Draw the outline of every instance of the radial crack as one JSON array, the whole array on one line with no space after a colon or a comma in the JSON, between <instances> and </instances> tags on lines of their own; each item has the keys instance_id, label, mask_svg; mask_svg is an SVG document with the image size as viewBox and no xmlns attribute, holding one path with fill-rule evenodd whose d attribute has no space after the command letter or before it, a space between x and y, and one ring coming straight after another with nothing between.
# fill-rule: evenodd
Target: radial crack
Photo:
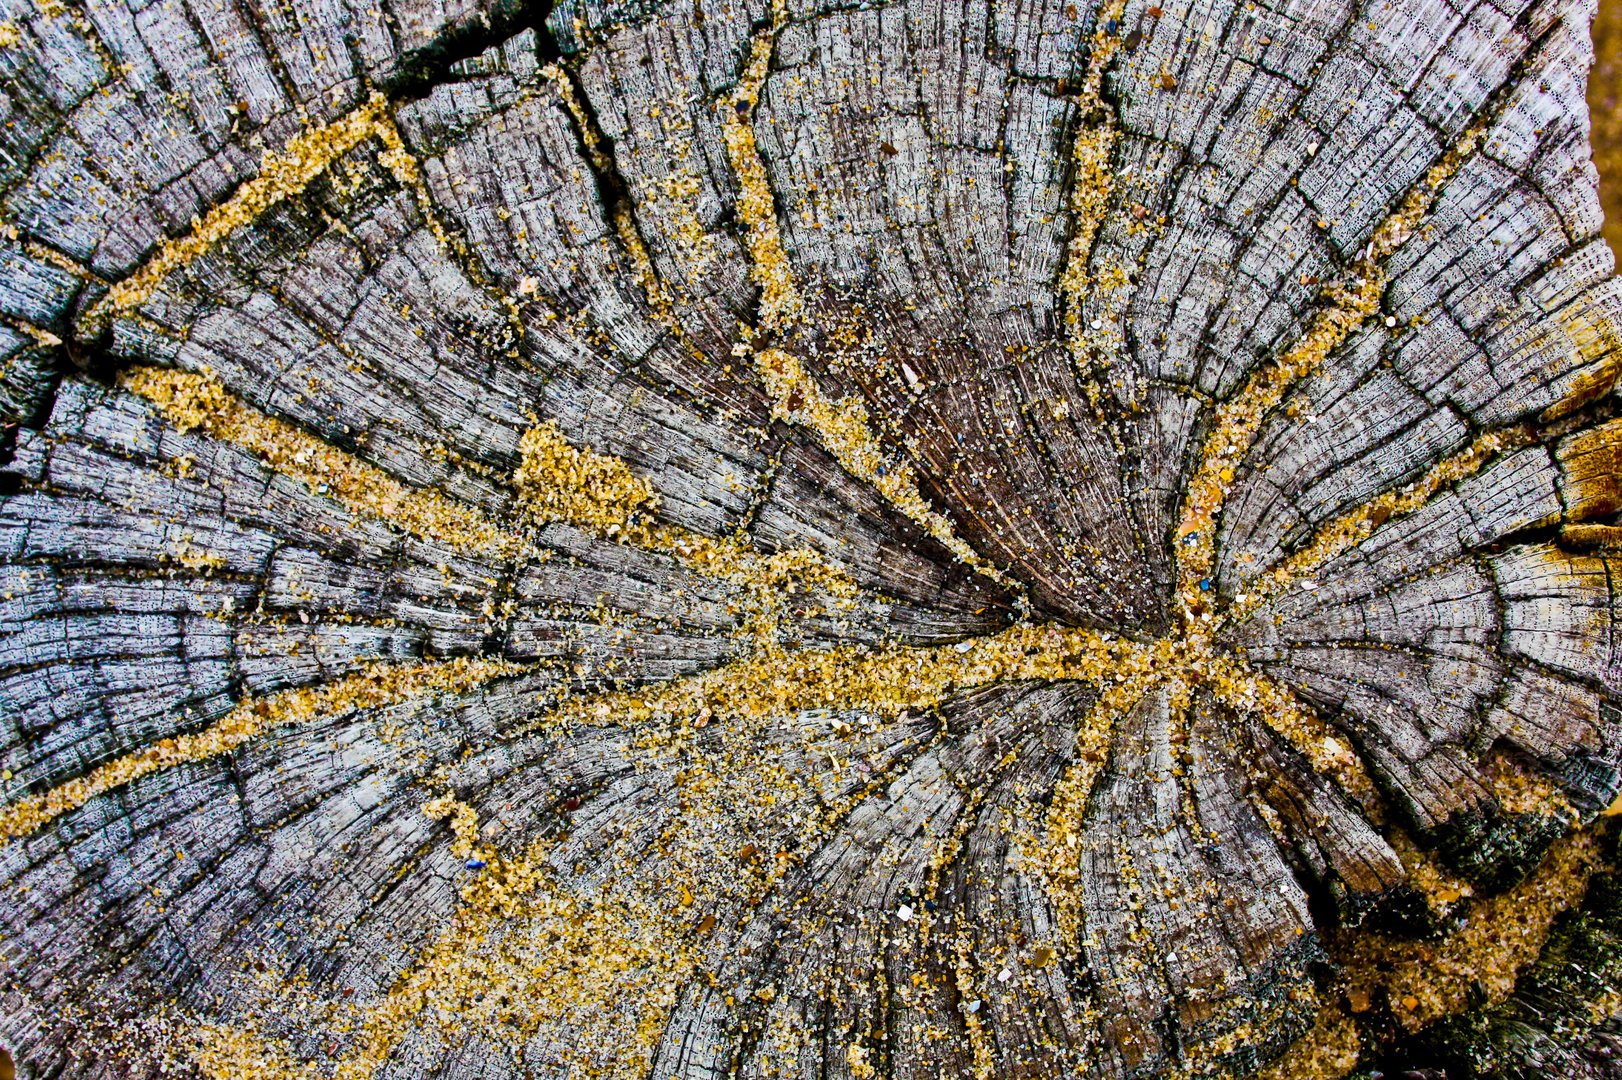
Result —
<instances>
[{"instance_id":1,"label":"radial crack","mask_svg":"<svg viewBox=\"0 0 1622 1080\"><path fill-rule=\"evenodd\" d=\"M1078 372L1091 371L1093 352L1104 353L1106 342L1083 322L1083 306L1091 290L1100 283L1088 269L1096 236L1103 225L1115 187L1111 159L1120 134L1115 110L1102 96L1102 78L1123 40L1116 32L1126 0L1115 0L1098 14L1087 67L1075 102L1080 121L1071 150L1072 179L1070 197L1073 230L1066 247L1066 261L1059 285L1064 304L1065 339ZM1090 378L1085 385L1096 407L1099 388Z\"/></svg>"},{"instance_id":2,"label":"radial crack","mask_svg":"<svg viewBox=\"0 0 1622 1080\"><path fill-rule=\"evenodd\" d=\"M1108 685L1077 725L1075 753L1053 790L1045 822L1045 836L1026 838L1027 855L1036 865L1042 875L1057 918L1061 940L1069 944L1081 941L1084 917L1083 877L1081 859L1087 807L1095 786L1108 761L1116 725L1160 681L1157 675L1147 674Z\"/></svg>"},{"instance_id":3,"label":"radial crack","mask_svg":"<svg viewBox=\"0 0 1622 1080\"><path fill-rule=\"evenodd\" d=\"M122 372L119 385L150 402L182 432L198 430L219 441L250 452L273 471L299 481L355 513L389 524L419 539L440 541L463 553L513 557L531 548L527 540L485 517L479 510L437 492L407 487L387 473L283 421L257 411L229 393L214 376L169 369L141 366Z\"/></svg>"},{"instance_id":4,"label":"radial crack","mask_svg":"<svg viewBox=\"0 0 1622 1080\"><path fill-rule=\"evenodd\" d=\"M963 691L1000 682L1042 679L1096 682L1148 670L1156 653L1150 647L1080 628L1018 626L999 633L938 647L850 647L755 654L705 673L645 687L587 696L566 703L540 720L543 726L560 730L571 725L638 724L664 719L701 724L794 713L817 708L858 708L883 717L934 706Z\"/></svg>"},{"instance_id":5,"label":"radial crack","mask_svg":"<svg viewBox=\"0 0 1622 1080\"><path fill-rule=\"evenodd\" d=\"M306 723L356 710L384 707L435 693L464 693L493 680L529 669L514 662L460 656L448 660L370 664L355 674L319 687L300 687L241 702L218 721L198 733L168 738L99 766L87 774L0 808L0 838L15 839L31 834L63 814L83 806L93 798L157 772L227 754L274 727Z\"/></svg>"},{"instance_id":6,"label":"radial crack","mask_svg":"<svg viewBox=\"0 0 1622 1080\"><path fill-rule=\"evenodd\" d=\"M676 317L672 298L654 269L648 249L639 229L631 203L629 186L620 175L596 119L583 100L571 74L559 64L552 63L541 69L542 76L552 81L576 125L582 148L596 178L600 196L624 253L651 309L660 322L685 344L685 332Z\"/></svg>"},{"instance_id":7,"label":"radial crack","mask_svg":"<svg viewBox=\"0 0 1622 1080\"><path fill-rule=\"evenodd\" d=\"M1233 655L1207 650L1201 667L1190 670L1191 682L1206 683L1216 701L1234 710L1259 717L1268 727L1288 741L1320 774L1333 779L1369 813L1375 813L1380 803L1375 787L1355 752L1312 710L1301 702L1292 691Z\"/></svg>"},{"instance_id":8,"label":"radial crack","mask_svg":"<svg viewBox=\"0 0 1622 1080\"><path fill-rule=\"evenodd\" d=\"M733 351L746 356L752 353L773 404L774 416L809 429L850 475L874 488L891 506L925 530L965 564L995 582L1017 590L1019 586L981 556L954 529L950 521L924 500L911 465L889 453L871 428L865 407L853 400L828 401L798 359L785 350L739 344ZM751 276L761 292L759 330L766 336L787 335L804 318L805 306L783 245L774 198L754 134L753 115L769 70L776 37L786 14L774 6L773 25L755 36L749 59L737 89L722 105L721 120L726 151L738 184L737 215L745 226Z\"/></svg>"},{"instance_id":9,"label":"radial crack","mask_svg":"<svg viewBox=\"0 0 1622 1080\"><path fill-rule=\"evenodd\" d=\"M335 161L370 138L378 140L384 149L379 159L403 185L417 187L420 183L415 162L405 148L393 121L388 98L374 91L365 104L329 124L307 129L294 136L280 152L266 151L257 176L241 185L229 199L211 209L186 235L168 240L133 274L111 286L106 296L85 316L88 327L99 330L112 316L129 314L141 306L169 275L191 264L208 250L273 207L303 191Z\"/></svg>"},{"instance_id":10,"label":"radial crack","mask_svg":"<svg viewBox=\"0 0 1622 1080\"><path fill-rule=\"evenodd\" d=\"M639 724L654 721L696 723L786 714L816 708L858 708L883 716L938 705L952 695L995 683L1030 680L1062 680L1119 686L1155 673L1183 678L1193 685L1206 685L1221 704L1259 717L1325 774L1369 807L1377 803L1373 785L1350 748L1288 690L1234 656L1216 652L1201 642L1161 639L1147 645L1082 628L1021 625L993 634L936 647L841 648L757 653L712 670L656 685L592 695L566 702L540 719L539 724L560 731L572 725ZM1106 686L1105 700L1120 701Z\"/></svg>"},{"instance_id":11,"label":"radial crack","mask_svg":"<svg viewBox=\"0 0 1622 1080\"><path fill-rule=\"evenodd\" d=\"M921 496L913 466L890 455L873 431L864 405L852 399L828 400L795 355L781 349L767 349L755 352L756 363L773 403L773 416L813 431L846 472L874 488L889 504L926 531L962 562L996 583L1018 589L1018 585L981 556L953 528L952 523Z\"/></svg>"},{"instance_id":12,"label":"radial crack","mask_svg":"<svg viewBox=\"0 0 1622 1080\"><path fill-rule=\"evenodd\" d=\"M773 5L772 26L756 34L738 88L720 105L723 137L730 163L738 184L736 213L745 226L751 276L761 291L760 330L777 335L787 331L804 315L804 303L793 276L777 223L775 201L754 134L753 118L769 69L776 38L786 17L780 0Z\"/></svg>"},{"instance_id":13,"label":"radial crack","mask_svg":"<svg viewBox=\"0 0 1622 1080\"><path fill-rule=\"evenodd\" d=\"M1186 624L1192 626L1205 609L1202 593L1210 589L1215 549L1215 530L1237 468L1252 446L1267 415L1293 386L1312 374L1378 310L1389 277L1384 263L1423 224L1440 192L1483 138L1484 126L1471 126L1407 193L1397 210L1376 226L1365 249L1343 278L1323 288L1320 307L1311 317L1302 336L1273 361L1254 372L1236 395L1219 404L1185 495L1181 516L1176 531L1178 600Z\"/></svg>"},{"instance_id":14,"label":"radial crack","mask_svg":"<svg viewBox=\"0 0 1622 1080\"><path fill-rule=\"evenodd\" d=\"M530 429L520 440L521 461L512 478L521 509L531 521L542 524L560 521L635 547L673 556L699 574L729 582L745 594L746 632L763 641L773 637L790 585L823 588L838 605L853 605L858 589L848 575L805 548L764 555L738 539L714 539L648 518L659 501L652 485L620 459L571 445L549 421ZM480 510L434 491L411 488L381 470L285 422L256 411L232 395L212 376L140 365L121 374L121 385L151 402L182 431L196 430L253 454L274 471L300 481L353 512L386 523L420 539L445 543L461 552L508 558L535 556L540 551L531 537L487 518Z\"/></svg>"},{"instance_id":15,"label":"radial crack","mask_svg":"<svg viewBox=\"0 0 1622 1080\"><path fill-rule=\"evenodd\" d=\"M1328 522L1315 533L1310 542L1279 565L1246 583L1243 592L1220 614L1217 627L1247 621L1257 609L1346 550L1366 540L1380 525L1425 509L1440 492L1473 475L1500 454L1527 446L1535 440L1523 427L1516 426L1484 434L1457 453L1441 460L1423 475L1402 489L1384 492Z\"/></svg>"}]
</instances>

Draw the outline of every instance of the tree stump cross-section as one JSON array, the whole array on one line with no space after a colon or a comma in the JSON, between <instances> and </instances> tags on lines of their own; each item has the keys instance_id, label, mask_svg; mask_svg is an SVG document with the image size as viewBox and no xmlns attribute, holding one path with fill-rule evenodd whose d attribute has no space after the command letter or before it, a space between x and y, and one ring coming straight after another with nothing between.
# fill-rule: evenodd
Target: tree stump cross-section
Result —
<instances>
[{"instance_id":1,"label":"tree stump cross-section","mask_svg":"<svg viewBox=\"0 0 1622 1080\"><path fill-rule=\"evenodd\" d=\"M1569 0L1016 5L958 0L609 2L0 0L0 890L0 1058L23 1076L273 1078L1323 1076L1439 1061L1462 1077L1530 1061L1600 1078L1616 1003L1615 836L1603 813L1622 791L1622 669L1613 581L1622 541L1621 295L1603 239L1585 102L1591 8Z\"/></svg>"}]
</instances>

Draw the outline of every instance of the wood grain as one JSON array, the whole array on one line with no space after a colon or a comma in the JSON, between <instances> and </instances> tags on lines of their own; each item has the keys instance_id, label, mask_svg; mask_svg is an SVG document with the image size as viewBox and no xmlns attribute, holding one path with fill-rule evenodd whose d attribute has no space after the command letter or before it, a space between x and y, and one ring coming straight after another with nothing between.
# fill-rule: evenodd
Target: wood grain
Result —
<instances>
[{"instance_id":1,"label":"wood grain","mask_svg":"<svg viewBox=\"0 0 1622 1080\"><path fill-rule=\"evenodd\" d=\"M1622 566L1622 309L1588 145L1589 5L1572 1L1002 2L311 0L0 0L0 1042L22 1076L271 1078L1321 1076L1412 1066L1475 1076L1558 1058L1573 1076L1605 1076L1603 1031L1622 999L1603 954L1618 877L1609 808L1622 790Z\"/></svg>"}]
</instances>

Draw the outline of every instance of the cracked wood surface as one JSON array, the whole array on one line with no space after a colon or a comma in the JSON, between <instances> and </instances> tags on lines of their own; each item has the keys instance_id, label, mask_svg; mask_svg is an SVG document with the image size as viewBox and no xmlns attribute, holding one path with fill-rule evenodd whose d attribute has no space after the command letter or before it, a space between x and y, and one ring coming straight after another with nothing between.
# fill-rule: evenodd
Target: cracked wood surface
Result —
<instances>
[{"instance_id":1,"label":"cracked wood surface","mask_svg":"<svg viewBox=\"0 0 1622 1080\"><path fill-rule=\"evenodd\" d=\"M1464 1008L1498 1007L1600 858L1595 819L1622 792L1622 672L1613 566L1622 550L1621 304L1587 147L1588 5L1572 0L1231 3L744 0L740 3L237 0L0 0L0 873L0 1042L24 1076L404 1077L969 1077L1333 1075Z\"/></svg>"}]
</instances>

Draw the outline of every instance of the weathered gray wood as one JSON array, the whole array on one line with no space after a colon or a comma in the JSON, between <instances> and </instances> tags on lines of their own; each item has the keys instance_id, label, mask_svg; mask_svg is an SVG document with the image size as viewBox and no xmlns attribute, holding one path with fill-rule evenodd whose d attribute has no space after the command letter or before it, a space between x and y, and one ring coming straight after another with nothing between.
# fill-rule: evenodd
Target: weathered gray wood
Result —
<instances>
[{"instance_id":1,"label":"weathered gray wood","mask_svg":"<svg viewBox=\"0 0 1622 1080\"><path fill-rule=\"evenodd\" d=\"M1622 546L1622 294L1603 240L1586 135L1587 4L1573 0L1232 3L749 0L743 3L0 0L0 1045L26 1077L836 1077L1240 1075L1321 1071L1447 1058L1477 1028L1523 1020L1536 987L1410 1037L1431 1006L1358 966L1386 933L1430 933L1504 982L1537 954L1476 943L1467 915L1516 887L1552 843L1570 860L1622 788L1618 559ZM1622 1000L1597 974L1560 1005L1592 1027ZM1585 1025L1539 1034L1548 1060L1587 1062ZM1538 972L1563 971L1571 922ZM1537 939L1557 911L1519 908ZM1581 917L1611 931L1599 890Z\"/></svg>"}]
</instances>

